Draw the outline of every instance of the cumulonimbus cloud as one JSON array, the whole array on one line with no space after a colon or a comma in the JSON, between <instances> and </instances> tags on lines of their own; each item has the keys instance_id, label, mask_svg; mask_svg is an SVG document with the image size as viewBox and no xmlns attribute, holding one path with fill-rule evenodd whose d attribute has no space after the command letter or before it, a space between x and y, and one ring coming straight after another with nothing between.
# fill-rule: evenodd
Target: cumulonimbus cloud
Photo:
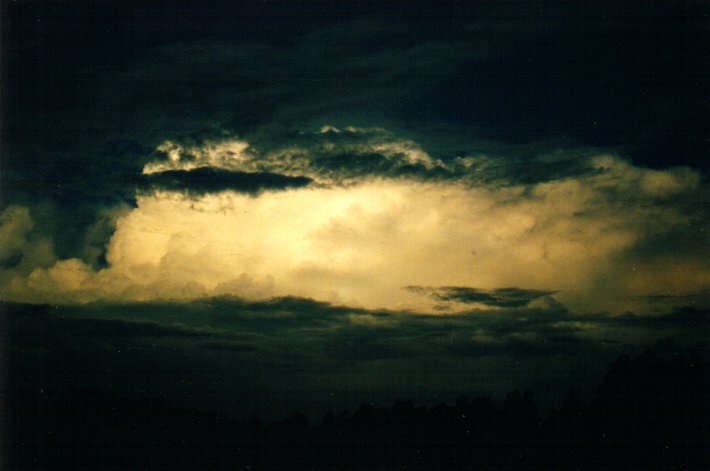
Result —
<instances>
[{"instance_id":1,"label":"cumulonimbus cloud","mask_svg":"<svg viewBox=\"0 0 710 471\"><path fill-rule=\"evenodd\" d=\"M697 172L684 167L655 170L639 167L610 154L575 154L565 161L564 151L530 160L526 168L554 169L551 175L521 178L516 160L476 154L435 159L414 142L381 129L325 127L266 149L253 148L241 140L229 137L190 146L165 143L157 150L158 159L145 164L143 178L155 183L151 191L138 193L136 208L118 213L106 253L107 267L97 271L78 259L45 261L23 271L7 270L3 273L2 299L22 301L71 302L114 300L192 299L224 293L252 299L294 295L368 307L433 311L444 300L463 308L472 301L495 308L520 306L550 297L576 310L653 311L649 296L669 296L678 302L662 306L667 310L688 299L702 300L710 285L708 261L700 247L707 237L698 232L706 215L697 202L706 195ZM25 233L6 222L8 245L19 254L29 250ZM402 286L440 287L427 298ZM682 251L667 242L681 237L687 242ZM666 240L663 252L648 249L659 240ZM27 208L18 210L31 226L31 216ZM259 194L260 189L280 189Z\"/></svg>"}]
</instances>

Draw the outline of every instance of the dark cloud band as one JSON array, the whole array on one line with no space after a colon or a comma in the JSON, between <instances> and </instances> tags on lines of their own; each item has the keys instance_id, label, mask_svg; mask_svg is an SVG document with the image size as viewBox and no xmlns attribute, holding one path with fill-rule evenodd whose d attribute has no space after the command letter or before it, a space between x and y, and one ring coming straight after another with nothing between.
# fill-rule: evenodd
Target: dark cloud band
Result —
<instances>
[{"instance_id":1,"label":"dark cloud band","mask_svg":"<svg viewBox=\"0 0 710 471\"><path fill-rule=\"evenodd\" d=\"M271 191L305 187L313 182L310 178L301 176L287 176L274 173L259 173L235 172L205 167L189 171L185 170L170 170L158 173L146 175L140 180L143 189L154 190L177 191L197 195L226 191L232 191L251 194L257 194L262 191L273 190Z\"/></svg>"},{"instance_id":2,"label":"dark cloud band","mask_svg":"<svg viewBox=\"0 0 710 471\"><path fill-rule=\"evenodd\" d=\"M541 297L548 296L555 294L555 291L533 290L510 287L491 290L485 290L477 288L452 286L435 288L418 286L409 286L404 288L411 292L427 295L437 300L447 302L455 302L467 304L482 304L488 306L506 308L513 308L526 306L530 302Z\"/></svg>"}]
</instances>

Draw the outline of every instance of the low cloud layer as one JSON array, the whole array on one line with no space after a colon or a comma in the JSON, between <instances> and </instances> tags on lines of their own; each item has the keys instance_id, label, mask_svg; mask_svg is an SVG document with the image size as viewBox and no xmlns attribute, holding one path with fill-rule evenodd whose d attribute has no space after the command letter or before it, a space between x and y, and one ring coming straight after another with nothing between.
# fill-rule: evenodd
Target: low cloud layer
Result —
<instances>
[{"instance_id":1,"label":"low cloud layer","mask_svg":"<svg viewBox=\"0 0 710 471\"><path fill-rule=\"evenodd\" d=\"M541 402L557 402L568 388L584 396L598 383L610 362L622 353L633 353L652 344L665 353L702 348L707 336L707 311L681 309L662 316L575 315L558 305L490 310L473 309L455 314L421 315L410 312L361 309L290 297L254 302L224 297L181 303L150 302L57 307L1 304L0 315L10 368L18 368L14 386L31 386L48 391L71 387L96 388L122 394L158 396L183 404L223 410L238 414L261 413L287 414L297 410L322 412L356 406L365 400L386 403L403 396L423 401L449 401L461 394L482 394L498 398L515 388L532 388Z\"/></svg>"},{"instance_id":2,"label":"low cloud layer","mask_svg":"<svg viewBox=\"0 0 710 471\"><path fill-rule=\"evenodd\" d=\"M270 355L295 353L320 362L365 363L378 358L389 359L446 354L483 357L502 354L528 355L571 354L559 346L576 344L579 352L623 346L634 348L680 333L685 335L685 347L701 346L705 340L704 336L706 312L687 308L677 310L662 316L624 316L575 314L556 304L523 308L513 307L496 310L472 309L453 314L425 314L406 311L374 310L335 305L310 299L289 297L252 301L231 297L212 297L186 303L160 302L113 304L104 303L61 307L39 306L35 308L4 303L5 314L12 322L51 332L54 326L73 336L91 337L109 343L121 338L140 343L163 339L191 343L194 347L209 349L232 345L235 352L263 351ZM38 310L35 317L27 316L25 310ZM357 347L353 349L345 347L343 343Z\"/></svg>"}]
</instances>

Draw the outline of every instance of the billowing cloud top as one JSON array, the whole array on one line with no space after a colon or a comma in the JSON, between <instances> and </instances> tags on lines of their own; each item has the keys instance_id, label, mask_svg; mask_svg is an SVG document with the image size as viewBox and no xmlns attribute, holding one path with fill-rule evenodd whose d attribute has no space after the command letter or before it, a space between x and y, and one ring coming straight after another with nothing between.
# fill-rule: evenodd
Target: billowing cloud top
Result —
<instances>
[{"instance_id":1,"label":"billowing cloud top","mask_svg":"<svg viewBox=\"0 0 710 471\"><path fill-rule=\"evenodd\" d=\"M94 269L78 258L59 259L52 253L51 244L35 230L30 210L12 205L3 213L4 264L2 292L6 300L76 303L95 301L190 299L226 294L254 299L295 295L360 306L437 312L466 309L469 304L492 308L514 308L536 303L559 303L588 313L600 310L652 312L707 299L710 276L703 229L707 211L698 203L707 194L698 172L683 166L658 171L636 166L613 155L560 149L526 157L501 153L432 157L421 145L383 129L337 128L326 124L320 130L290 134L266 147L228 136L187 143L163 142L143 168L142 184L136 187L137 207L118 210L109 221L115 229L106 248L107 268ZM683 238L682 247L668 243Z\"/></svg>"}]
</instances>

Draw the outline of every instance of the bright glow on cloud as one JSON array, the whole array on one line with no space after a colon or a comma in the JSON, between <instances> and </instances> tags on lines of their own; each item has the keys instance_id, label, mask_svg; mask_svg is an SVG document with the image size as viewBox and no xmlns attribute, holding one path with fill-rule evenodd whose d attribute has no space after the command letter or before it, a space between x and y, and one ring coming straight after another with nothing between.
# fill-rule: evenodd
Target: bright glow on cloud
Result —
<instances>
[{"instance_id":1,"label":"bright glow on cloud","mask_svg":"<svg viewBox=\"0 0 710 471\"><path fill-rule=\"evenodd\" d=\"M428 171L436 167L446 168L442 161L436 161L413 141L398 138L388 131L378 128L360 128L349 126L341 129L331 126L323 126L318 133L301 134L297 142L262 154L245 142L237 139L225 139L205 142L200 145L181 144L166 140L155 150L165 158L150 162L144 166L143 174L151 174L173 170L192 170L203 167L209 167L232 171L251 172L270 172L293 176L306 176L322 183L342 183L360 175L362 163L355 156L377 157L382 160L370 163L391 170L408 166L420 166Z\"/></svg>"},{"instance_id":2,"label":"bright glow on cloud","mask_svg":"<svg viewBox=\"0 0 710 471\"><path fill-rule=\"evenodd\" d=\"M184 146L167 140L155 150L167 156L167 160L150 162L143 169L143 174L150 174L173 170L193 170L197 168L206 167L218 168L228 170L238 170L253 158L249 154L248 143L237 140L227 140L218 142L209 142L199 146Z\"/></svg>"},{"instance_id":3,"label":"bright glow on cloud","mask_svg":"<svg viewBox=\"0 0 710 471\"><path fill-rule=\"evenodd\" d=\"M676 198L699 190L699 175L688 169L651 170L639 168L612 156L595 156L589 161L592 173L527 185L473 184L465 179L445 181L365 176L347 185L330 185L266 193L254 197L228 191L198 197L172 192L156 192L139 195L137 207L119 217L107 251L109 267L95 272L78 259L36 262L32 270L4 269L1 298L16 301L75 302L114 300L188 299L213 295L234 295L252 299L291 295L371 308L409 309L423 311L471 309L472 305L436 300L406 286L442 287L456 286L490 290L507 287L555 292L554 299L581 313L600 310L641 312L649 309L643 298L665 293L679 297L708 292L710 275L707 261L670 254L635 256L633 250L645 241L693 222L694 216L676 204L655 204L660 199ZM160 147L168 159L146 165L144 173L208 166L227 169L264 171L308 169L314 158L305 147L294 153L296 160L283 159L284 151L260 158L242 141L228 141L189 149L167 142ZM17 207L6 209L0 234L5 250L26 253L33 249L25 236L33 224L26 209ZM377 142L351 144L411 163L421 163L428 168L440 165L410 141L383 142L378 136ZM554 304L553 300L535 299L535 306ZM320 133L361 132L323 128Z\"/></svg>"}]
</instances>

